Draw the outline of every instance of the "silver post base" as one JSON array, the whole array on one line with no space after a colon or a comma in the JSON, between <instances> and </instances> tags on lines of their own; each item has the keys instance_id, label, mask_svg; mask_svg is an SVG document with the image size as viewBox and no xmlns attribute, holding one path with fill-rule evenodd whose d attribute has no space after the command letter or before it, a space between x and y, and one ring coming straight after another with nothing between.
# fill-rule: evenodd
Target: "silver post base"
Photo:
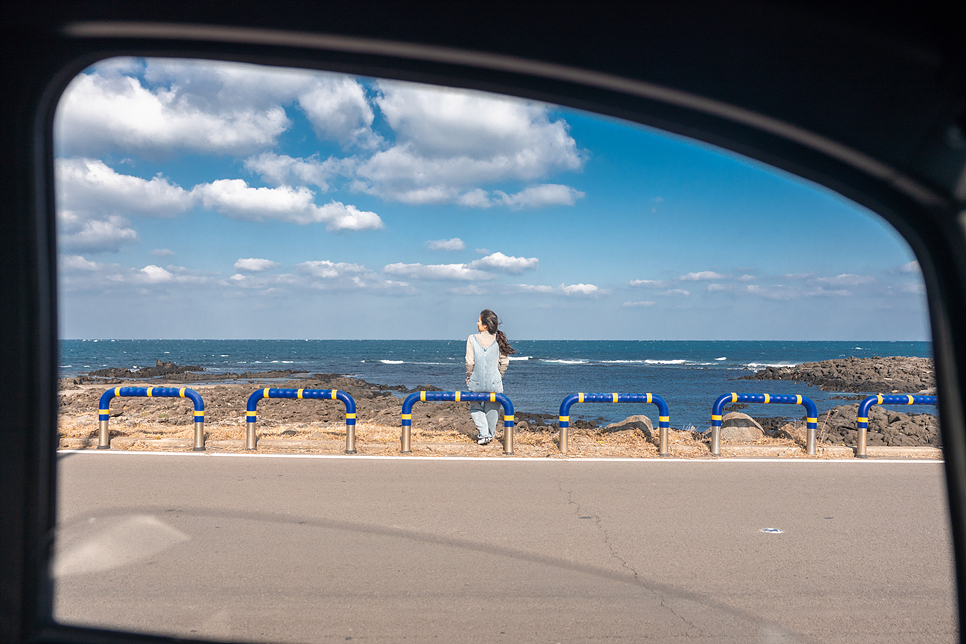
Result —
<instances>
[{"instance_id":1,"label":"silver post base","mask_svg":"<svg viewBox=\"0 0 966 644\"><path fill-rule=\"evenodd\" d=\"M195 422L195 434L193 451L205 451L204 436L204 421L199 422Z\"/></svg>"},{"instance_id":2,"label":"silver post base","mask_svg":"<svg viewBox=\"0 0 966 644\"><path fill-rule=\"evenodd\" d=\"M355 445L355 424L351 425L347 425L346 434L346 447L345 454L356 454L357 452Z\"/></svg>"},{"instance_id":3,"label":"silver post base","mask_svg":"<svg viewBox=\"0 0 966 644\"><path fill-rule=\"evenodd\" d=\"M403 426L401 436L401 454L412 454L411 445L411 426Z\"/></svg>"}]
</instances>

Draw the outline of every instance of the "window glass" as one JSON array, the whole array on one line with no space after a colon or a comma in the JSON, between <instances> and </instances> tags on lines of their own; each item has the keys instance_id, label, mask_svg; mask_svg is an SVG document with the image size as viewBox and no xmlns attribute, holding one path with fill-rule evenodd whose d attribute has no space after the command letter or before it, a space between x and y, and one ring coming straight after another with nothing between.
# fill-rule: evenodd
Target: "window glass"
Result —
<instances>
[{"instance_id":1,"label":"window glass","mask_svg":"<svg viewBox=\"0 0 966 644\"><path fill-rule=\"evenodd\" d=\"M647 623L669 638L701 632L718 637L805 640L861 622L877 637L906 619L942 639L956 631L928 321L920 269L906 242L875 214L821 187L725 151L626 122L523 99L382 79L209 61L117 58L98 63L74 78L57 107L55 134L61 390L61 444L55 618L67 623L197 638L292 642L468 633L473 640L628 636ZM505 397L494 441L486 442L465 401L419 402L406 418L404 400L413 391L466 392L491 340L473 339L483 309L495 310L514 353L498 364ZM860 403L872 393L913 395L914 408L886 401L867 408L869 455L908 464L855 469ZM713 403L724 393L770 394L768 405L735 399L720 435L723 462L695 470L713 458ZM563 400L578 391L651 396L651 400L579 400L564 417ZM272 398L267 389L327 392L318 400ZM176 387L176 393L122 391L120 387Z\"/></svg>"}]
</instances>

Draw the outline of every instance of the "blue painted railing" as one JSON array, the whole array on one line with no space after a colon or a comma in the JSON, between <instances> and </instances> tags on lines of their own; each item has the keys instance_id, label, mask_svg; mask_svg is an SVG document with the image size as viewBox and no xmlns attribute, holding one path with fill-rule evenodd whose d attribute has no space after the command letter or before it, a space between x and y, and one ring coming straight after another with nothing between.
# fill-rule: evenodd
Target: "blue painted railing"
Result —
<instances>
[{"instance_id":1,"label":"blue painted railing","mask_svg":"<svg viewBox=\"0 0 966 644\"><path fill-rule=\"evenodd\" d=\"M247 423L246 440L246 449L251 450L257 449L256 437L257 407L259 401L266 398L287 399L315 399L322 400L329 399L343 401L346 411L346 454L357 454L355 443L356 405L354 399L346 392L340 390L296 389L287 389L265 388L254 391L248 398L246 418Z\"/></svg>"},{"instance_id":2,"label":"blue painted railing","mask_svg":"<svg viewBox=\"0 0 966 644\"><path fill-rule=\"evenodd\" d=\"M816 451L817 409L815 404L809 397L799 395L747 394L731 393L720 396L714 404L712 412L712 443L711 452L713 456L720 456L720 431L722 424L722 413L725 405L730 403L783 404L799 404L805 406L806 410L807 435L806 450L809 455L815 455Z\"/></svg>"},{"instance_id":3,"label":"blue painted railing","mask_svg":"<svg viewBox=\"0 0 966 644\"><path fill-rule=\"evenodd\" d=\"M401 414L401 453L407 454L411 453L412 406L417 402L460 402L464 401L473 402L499 402L503 408L504 414L504 455L513 455L514 408L509 398L502 393L486 392L435 392L419 391L408 396L404 401Z\"/></svg>"},{"instance_id":4,"label":"blue painted railing","mask_svg":"<svg viewBox=\"0 0 966 644\"><path fill-rule=\"evenodd\" d=\"M193 451L204 451L204 403L202 397L195 391L189 388L157 387L115 387L105 391L100 398L99 405L99 434L98 449L110 449L109 420L109 408L111 400L115 397L150 397L154 398L169 397L189 398L194 403L194 418L195 430Z\"/></svg>"},{"instance_id":5,"label":"blue painted railing","mask_svg":"<svg viewBox=\"0 0 966 644\"><path fill-rule=\"evenodd\" d=\"M868 419L871 407L875 405L911 405L915 404L934 405L938 404L937 396L905 394L878 394L864 399L859 406L857 416L857 435L856 458L867 458L867 441Z\"/></svg>"},{"instance_id":6,"label":"blue painted railing","mask_svg":"<svg viewBox=\"0 0 966 644\"><path fill-rule=\"evenodd\" d=\"M571 406L577 403L654 403L659 409L659 456L669 456L668 448L669 410L667 403L659 396L649 393L576 393L568 396L561 403L559 413L559 425L560 429L559 448L562 453L568 454L569 413Z\"/></svg>"}]
</instances>

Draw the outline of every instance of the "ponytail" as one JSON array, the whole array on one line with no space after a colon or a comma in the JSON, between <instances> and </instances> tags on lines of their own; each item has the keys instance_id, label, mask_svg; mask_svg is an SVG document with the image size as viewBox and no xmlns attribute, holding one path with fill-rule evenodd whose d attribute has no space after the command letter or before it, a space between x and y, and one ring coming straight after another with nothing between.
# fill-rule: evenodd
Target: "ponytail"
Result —
<instances>
[{"instance_id":1,"label":"ponytail","mask_svg":"<svg viewBox=\"0 0 966 644\"><path fill-rule=\"evenodd\" d=\"M500 353L504 355L511 355L517 351L511 347L505 333L498 328L500 323L498 316L492 310L486 309L481 312L480 317L481 322L486 328L489 333L496 335Z\"/></svg>"},{"instance_id":2,"label":"ponytail","mask_svg":"<svg viewBox=\"0 0 966 644\"><path fill-rule=\"evenodd\" d=\"M500 330L497 330L496 336L498 344L500 349L500 353L506 355L512 355L517 351L511 347L506 336L504 332Z\"/></svg>"}]
</instances>

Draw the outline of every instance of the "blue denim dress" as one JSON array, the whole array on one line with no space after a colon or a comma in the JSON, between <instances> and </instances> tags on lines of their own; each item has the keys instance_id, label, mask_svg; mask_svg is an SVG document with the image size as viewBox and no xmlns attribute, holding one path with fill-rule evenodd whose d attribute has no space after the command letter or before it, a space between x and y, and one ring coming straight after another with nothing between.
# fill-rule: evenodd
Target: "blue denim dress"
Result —
<instances>
[{"instance_id":1,"label":"blue denim dress","mask_svg":"<svg viewBox=\"0 0 966 644\"><path fill-rule=\"evenodd\" d=\"M469 391L503 393L503 384L499 369L499 343L495 341L484 349L475 335L471 336L474 353L474 368L468 383ZM470 414L479 431L479 439L488 441L493 439L501 405L497 402L470 402Z\"/></svg>"}]
</instances>

